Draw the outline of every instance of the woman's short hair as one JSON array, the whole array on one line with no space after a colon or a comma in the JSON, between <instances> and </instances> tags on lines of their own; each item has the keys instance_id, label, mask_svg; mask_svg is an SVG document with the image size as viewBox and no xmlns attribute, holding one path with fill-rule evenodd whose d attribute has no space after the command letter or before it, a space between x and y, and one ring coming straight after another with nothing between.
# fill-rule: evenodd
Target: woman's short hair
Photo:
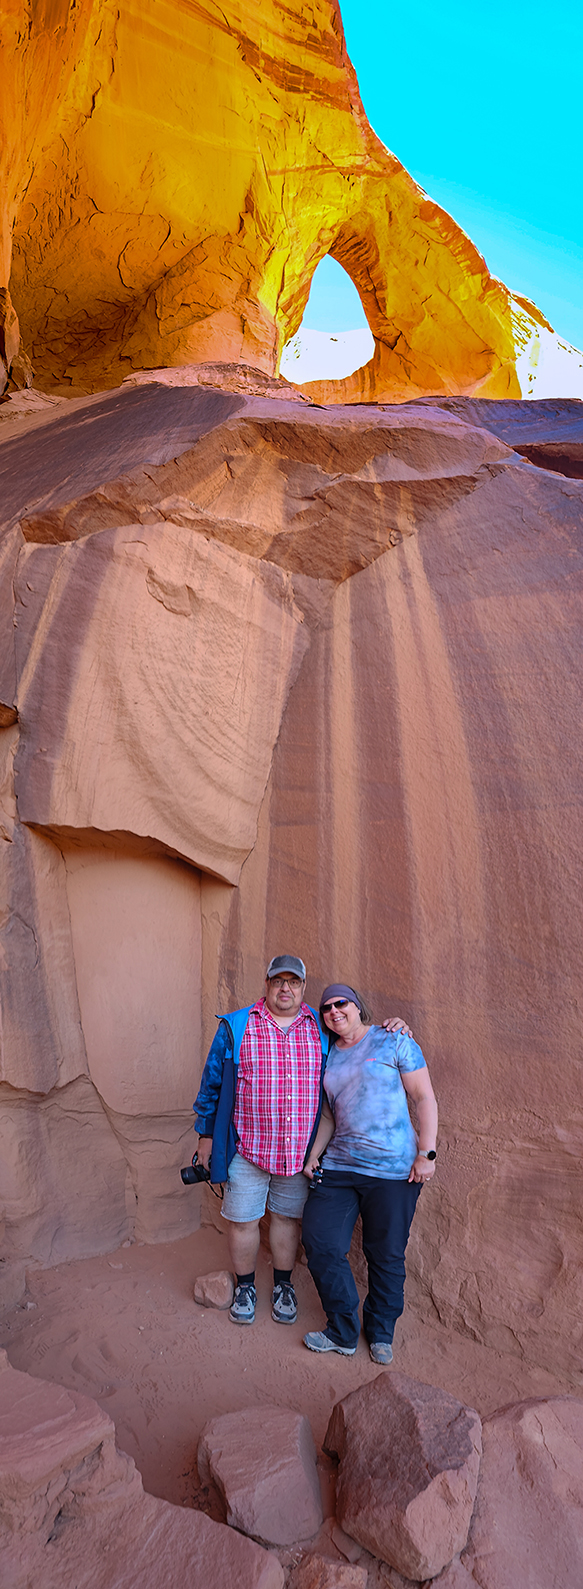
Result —
<instances>
[{"instance_id":1,"label":"woman's short hair","mask_svg":"<svg viewBox=\"0 0 583 1589\"><path fill-rule=\"evenodd\" d=\"M354 987L351 992L355 995L353 1001L357 1004L363 1024L368 1025L374 1024L374 1017L369 1007ZM320 1004L319 1010L320 1018L323 1025L325 1025L322 1007ZM336 1034L330 1032L330 1028L326 1028L330 1035L333 1040ZM323 1001L328 1003L328 1000Z\"/></svg>"}]
</instances>

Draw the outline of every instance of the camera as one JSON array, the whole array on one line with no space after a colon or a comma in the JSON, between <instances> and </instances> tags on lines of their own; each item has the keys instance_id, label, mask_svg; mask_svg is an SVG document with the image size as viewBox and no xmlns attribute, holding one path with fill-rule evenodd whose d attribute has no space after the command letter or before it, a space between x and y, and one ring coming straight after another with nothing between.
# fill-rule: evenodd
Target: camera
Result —
<instances>
[{"instance_id":1,"label":"camera","mask_svg":"<svg viewBox=\"0 0 583 1589\"><path fill-rule=\"evenodd\" d=\"M197 1155L195 1152L191 1164L180 1169L181 1178L184 1184L188 1185L197 1183L210 1182L210 1171L205 1167L197 1163Z\"/></svg>"}]
</instances>

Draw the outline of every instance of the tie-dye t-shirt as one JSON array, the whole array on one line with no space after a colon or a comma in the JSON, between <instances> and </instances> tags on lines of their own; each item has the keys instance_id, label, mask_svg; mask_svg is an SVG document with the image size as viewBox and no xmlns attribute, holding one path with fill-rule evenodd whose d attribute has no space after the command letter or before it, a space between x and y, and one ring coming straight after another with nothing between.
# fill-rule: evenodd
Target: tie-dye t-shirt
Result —
<instances>
[{"instance_id":1,"label":"tie-dye t-shirt","mask_svg":"<svg viewBox=\"0 0 583 1589\"><path fill-rule=\"evenodd\" d=\"M322 1160L326 1169L335 1170L353 1168L363 1174L389 1179L407 1179L417 1152L417 1142L409 1114L407 1098L400 1074L424 1068L425 1062L421 1049L413 1039L399 1033L392 1033L374 1025L357 1044L345 1049L332 1046L325 1070L324 1087L335 1121L335 1132Z\"/></svg>"}]
</instances>

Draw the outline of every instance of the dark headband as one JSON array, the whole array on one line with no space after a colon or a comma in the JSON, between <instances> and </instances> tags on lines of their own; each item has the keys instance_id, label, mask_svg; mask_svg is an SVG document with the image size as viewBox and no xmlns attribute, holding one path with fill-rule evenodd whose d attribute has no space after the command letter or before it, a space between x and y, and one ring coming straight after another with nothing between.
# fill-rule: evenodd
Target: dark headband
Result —
<instances>
[{"instance_id":1,"label":"dark headband","mask_svg":"<svg viewBox=\"0 0 583 1589\"><path fill-rule=\"evenodd\" d=\"M353 1002L360 1008L360 1000L355 990L347 985L341 984L332 984L325 988L320 1000L320 1008L330 999L341 997Z\"/></svg>"}]
</instances>

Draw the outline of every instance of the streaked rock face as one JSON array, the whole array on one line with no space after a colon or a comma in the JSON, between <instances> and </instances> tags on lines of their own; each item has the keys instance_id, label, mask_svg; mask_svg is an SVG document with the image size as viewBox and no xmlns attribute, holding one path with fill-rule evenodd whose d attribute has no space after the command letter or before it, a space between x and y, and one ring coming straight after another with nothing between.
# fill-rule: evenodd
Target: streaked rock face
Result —
<instances>
[{"instance_id":1,"label":"streaked rock face","mask_svg":"<svg viewBox=\"0 0 583 1589\"><path fill-rule=\"evenodd\" d=\"M129 832L152 841L234 884L255 837L257 811L264 791L285 698L306 642L286 575L269 563L261 563L179 525L149 526L138 524L88 537L65 547L25 548L20 566L18 660L30 659L21 694L20 716L30 725L30 737L17 756L22 818L46 828ZM40 642L38 672L30 656L35 634Z\"/></svg>"},{"instance_id":2,"label":"streaked rock face","mask_svg":"<svg viewBox=\"0 0 583 1589\"><path fill-rule=\"evenodd\" d=\"M3 74L4 161L0 173L4 220L2 288L13 296L0 301L0 358L19 386L29 378L19 354L17 314L38 382L48 390L61 384L95 390L118 383L132 370L213 360L242 361L274 374L284 345L299 327L316 264L329 252L347 270L360 293L376 346L372 361L347 382L335 383L326 400L393 400L422 393L474 392L519 397L515 363L522 349L512 300L463 231L419 187L374 134L366 118L344 40L338 0L251 3L241 0L222 6L178 0L155 6L136 0L80 0L74 8L57 1L32 7L26 30L15 6L6 26Z\"/></svg>"},{"instance_id":3,"label":"streaked rock face","mask_svg":"<svg viewBox=\"0 0 583 1589\"><path fill-rule=\"evenodd\" d=\"M546 1400L531 1400L496 1411L483 1425L483 1452L476 1505L466 1548L459 1560L436 1580L442 1589L513 1589L517 1583L526 1582L534 1589L547 1589L548 1584L577 1581L583 1572L583 1406L579 1398L559 1397Z\"/></svg>"},{"instance_id":4,"label":"streaked rock face","mask_svg":"<svg viewBox=\"0 0 583 1589\"><path fill-rule=\"evenodd\" d=\"M577 458L579 404L414 404L381 410L316 406L245 394L232 376L229 391L148 384L61 407L0 444L4 484L1 810L2 1154L8 1259L51 1261L110 1248L136 1232L144 1241L179 1236L197 1223L200 1192L182 1187L177 1170L192 1157L191 1103L217 1013L257 996L269 957L288 946L306 958L312 1002L330 978L347 978L371 1001L374 1013L407 1016L432 1068L442 1114L438 1176L422 1196L409 1249L409 1295L417 1308L490 1345L554 1367L580 1386L582 1158L576 1112L581 915L578 583L582 482L528 462L531 445Z\"/></svg>"}]
</instances>

